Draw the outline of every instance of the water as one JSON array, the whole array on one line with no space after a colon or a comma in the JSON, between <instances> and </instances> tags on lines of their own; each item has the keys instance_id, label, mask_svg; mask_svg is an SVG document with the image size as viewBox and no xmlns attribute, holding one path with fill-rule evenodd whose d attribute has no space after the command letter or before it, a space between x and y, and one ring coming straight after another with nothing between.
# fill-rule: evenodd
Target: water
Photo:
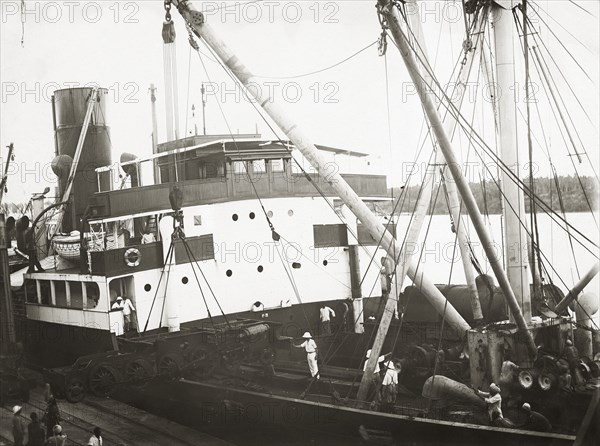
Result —
<instances>
[{"instance_id":1,"label":"water","mask_svg":"<svg viewBox=\"0 0 600 446\"><path fill-rule=\"evenodd\" d=\"M593 265L597 260L599 250L574 231L571 230L573 251L569 242L569 237L564 228L564 224L560 226L545 214L539 214L538 219L538 228L542 258L547 266L548 277L564 291L572 287ZM455 283L466 283L458 246L455 247L455 235L451 230L451 224L449 215L433 215L426 218L422 232L422 240L427 233L425 245L421 239L415 252L421 259L420 266L430 279L439 284ZM591 213L571 213L566 215L567 222L597 245L600 233ZM467 229L475 254L481 265L484 272L493 275L481 244L471 224ZM502 228L500 215L490 215L488 223L488 227L492 234L498 255L502 254ZM398 225L398 239L401 240L411 215L401 215ZM585 289L598 294L600 282L598 276ZM599 222L598 215L594 215ZM529 223L529 214L526 219ZM583 245L576 241L581 240Z\"/></svg>"}]
</instances>

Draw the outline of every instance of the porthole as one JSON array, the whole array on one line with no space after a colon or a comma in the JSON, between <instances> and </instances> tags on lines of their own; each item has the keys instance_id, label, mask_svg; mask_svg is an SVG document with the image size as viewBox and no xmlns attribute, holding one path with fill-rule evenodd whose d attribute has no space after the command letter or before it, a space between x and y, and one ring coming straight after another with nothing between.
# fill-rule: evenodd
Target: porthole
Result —
<instances>
[{"instance_id":1,"label":"porthole","mask_svg":"<svg viewBox=\"0 0 600 446\"><path fill-rule=\"evenodd\" d=\"M267 216L270 218L272 218L274 214L273 213L270 209L267 213Z\"/></svg>"},{"instance_id":2,"label":"porthole","mask_svg":"<svg viewBox=\"0 0 600 446\"><path fill-rule=\"evenodd\" d=\"M183 284L187 284L189 280L188 277L184 276L181 280Z\"/></svg>"},{"instance_id":3,"label":"porthole","mask_svg":"<svg viewBox=\"0 0 600 446\"><path fill-rule=\"evenodd\" d=\"M300 269L301 267L301 263L297 262L293 262L292 264L292 268L296 269Z\"/></svg>"},{"instance_id":4,"label":"porthole","mask_svg":"<svg viewBox=\"0 0 600 446\"><path fill-rule=\"evenodd\" d=\"M233 214L232 216L232 220L235 221L239 220L238 219L238 215L237 214Z\"/></svg>"},{"instance_id":5,"label":"porthole","mask_svg":"<svg viewBox=\"0 0 600 446\"><path fill-rule=\"evenodd\" d=\"M322 262L324 266L327 266L328 265L328 261L327 260L323 260L323 262Z\"/></svg>"},{"instance_id":6,"label":"porthole","mask_svg":"<svg viewBox=\"0 0 600 446\"><path fill-rule=\"evenodd\" d=\"M153 287L149 284L145 284L144 289L146 292L150 292L152 288Z\"/></svg>"},{"instance_id":7,"label":"porthole","mask_svg":"<svg viewBox=\"0 0 600 446\"><path fill-rule=\"evenodd\" d=\"M290 216L290 217L294 215L294 211L291 209L289 210L288 211L288 216Z\"/></svg>"},{"instance_id":8,"label":"porthole","mask_svg":"<svg viewBox=\"0 0 600 446\"><path fill-rule=\"evenodd\" d=\"M250 219L254 219L255 218L255 214L254 212L250 212L249 217Z\"/></svg>"},{"instance_id":9,"label":"porthole","mask_svg":"<svg viewBox=\"0 0 600 446\"><path fill-rule=\"evenodd\" d=\"M227 270L226 272L226 276L229 277L231 277L233 273L232 270Z\"/></svg>"},{"instance_id":10,"label":"porthole","mask_svg":"<svg viewBox=\"0 0 600 446\"><path fill-rule=\"evenodd\" d=\"M259 265L257 268L257 269L259 273L263 272L264 269L262 265Z\"/></svg>"}]
</instances>

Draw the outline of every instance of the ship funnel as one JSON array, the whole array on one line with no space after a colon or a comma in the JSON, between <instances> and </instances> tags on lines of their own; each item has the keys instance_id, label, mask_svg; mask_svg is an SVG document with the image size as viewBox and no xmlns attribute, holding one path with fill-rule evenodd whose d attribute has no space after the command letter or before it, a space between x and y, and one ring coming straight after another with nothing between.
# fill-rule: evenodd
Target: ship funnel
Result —
<instances>
[{"instance_id":1,"label":"ship funnel","mask_svg":"<svg viewBox=\"0 0 600 446\"><path fill-rule=\"evenodd\" d=\"M67 207L63 223L63 232L69 232L78 228L78 221L83 215L88 204L90 196L99 191L99 186L104 190L110 190L110 178L104 177L98 182L95 171L96 168L112 164L110 134L106 119L107 115L108 89L99 88L97 92L98 96L93 108L90 122L77 167L72 190L73 202ZM52 163L52 168L59 179L59 192L61 199L65 190L71 166L82 129L87 107L88 99L93 90L92 87L55 90L53 97L55 128L55 134L57 145L57 156Z\"/></svg>"}]
</instances>

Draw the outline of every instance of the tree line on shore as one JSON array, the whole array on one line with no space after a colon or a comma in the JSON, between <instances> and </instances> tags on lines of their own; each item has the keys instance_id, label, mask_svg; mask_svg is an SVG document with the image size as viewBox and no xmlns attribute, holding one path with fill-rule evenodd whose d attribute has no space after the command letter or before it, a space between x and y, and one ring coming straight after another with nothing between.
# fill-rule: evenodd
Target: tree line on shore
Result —
<instances>
[{"instance_id":1,"label":"tree line on shore","mask_svg":"<svg viewBox=\"0 0 600 446\"><path fill-rule=\"evenodd\" d=\"M594 177L588 176L568 176L534 178L534 190L536 195L553 210L559 212L589 212L590 208L594 211L598 211L598 185ZM485 214L501 214L501 195L496 182L492 180L491 181L471 182L470 186L481 212ZM401 188L397 187L393 188L394 201L383 204L377 206L379 211L389 214L395 208L395 214L401 213L412 212L421 189L421 184ZM448 214L448 205L443 185L438 194L437 189L433 191L429 212L435 214ZM531 203L527 193L525 199L526 212L530 211ZM522 183L529 185L529 179L525 178Z\"/></svg>"}]
</instances>

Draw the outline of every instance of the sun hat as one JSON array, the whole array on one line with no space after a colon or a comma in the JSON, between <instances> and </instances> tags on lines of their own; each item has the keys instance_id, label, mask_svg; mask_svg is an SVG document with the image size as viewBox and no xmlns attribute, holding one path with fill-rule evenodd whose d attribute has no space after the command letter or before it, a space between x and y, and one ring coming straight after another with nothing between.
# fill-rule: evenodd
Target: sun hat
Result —
<instances>
[{"instance_id":1,"label":"sun hat","mask_svg":"<svg viewBox=\"0 0 600 446\"><path fill-rule=\"evenodd\" d=\"M121 296L118 296L116 299L117 301L122 300L123 300Z\"/></svg>"},{"instance_id":2,"label":"sun hat","mask_svg":"<svg viewBox=\"0 0 600 446\"><path fill-rule=\"evenodd\" d=\"M55 435L60 434L62 431L62 427L58 424L54 426L52 430Z\"/></svg>"},{"instance_id":3,"label":"sun hat","mask_svg":"<svg viewBox=\"0 0 600 446\"><path fill-rule=\"evenodd\" d=\"M490 388L489 386L490 391L494 391L499 393L500 392L500 388L494 383L491 383Z\"/></svg>"},{"instance_id":4,"label":"sun hat","mask_svg":"<svg viewBox=\"0 0 600 446\"><path fill-rule=\"evenodd\" d=\"M368 360L368 357L369 359L372 351L371 349L370 349L368 350L367 351L365 356Z\"/></svg>"},{"instance_id":5,"label":"sun hat","mask_svg":"<svg viewBox=\"0 0 600 446\"><path fill-rule=\"evenodd\" d=\"M13 415L14 414L16 414L22 410L22 406L16 405L12 408Z\"/></svg>"},{"instance_id":6,"label":"sun hat","mask_svg":"<svg viewBox=\"0 0 600 446\"><path fill-rule=\"evenodd\" d=\"M527 411L530 411L531 409L531 407L529 403L524 403L522 406L523 409Z\"/></svg>"},{"instance_id":7,"label":"sun hat","mask_svg":"<svg viewBox=\"0 0 600 446\"><path fill-rule=\"evenodd\" d=\"M308 331L304 333L302 337L306 339L310 339L312 337Z\"/></svg>"}]
</instances>

